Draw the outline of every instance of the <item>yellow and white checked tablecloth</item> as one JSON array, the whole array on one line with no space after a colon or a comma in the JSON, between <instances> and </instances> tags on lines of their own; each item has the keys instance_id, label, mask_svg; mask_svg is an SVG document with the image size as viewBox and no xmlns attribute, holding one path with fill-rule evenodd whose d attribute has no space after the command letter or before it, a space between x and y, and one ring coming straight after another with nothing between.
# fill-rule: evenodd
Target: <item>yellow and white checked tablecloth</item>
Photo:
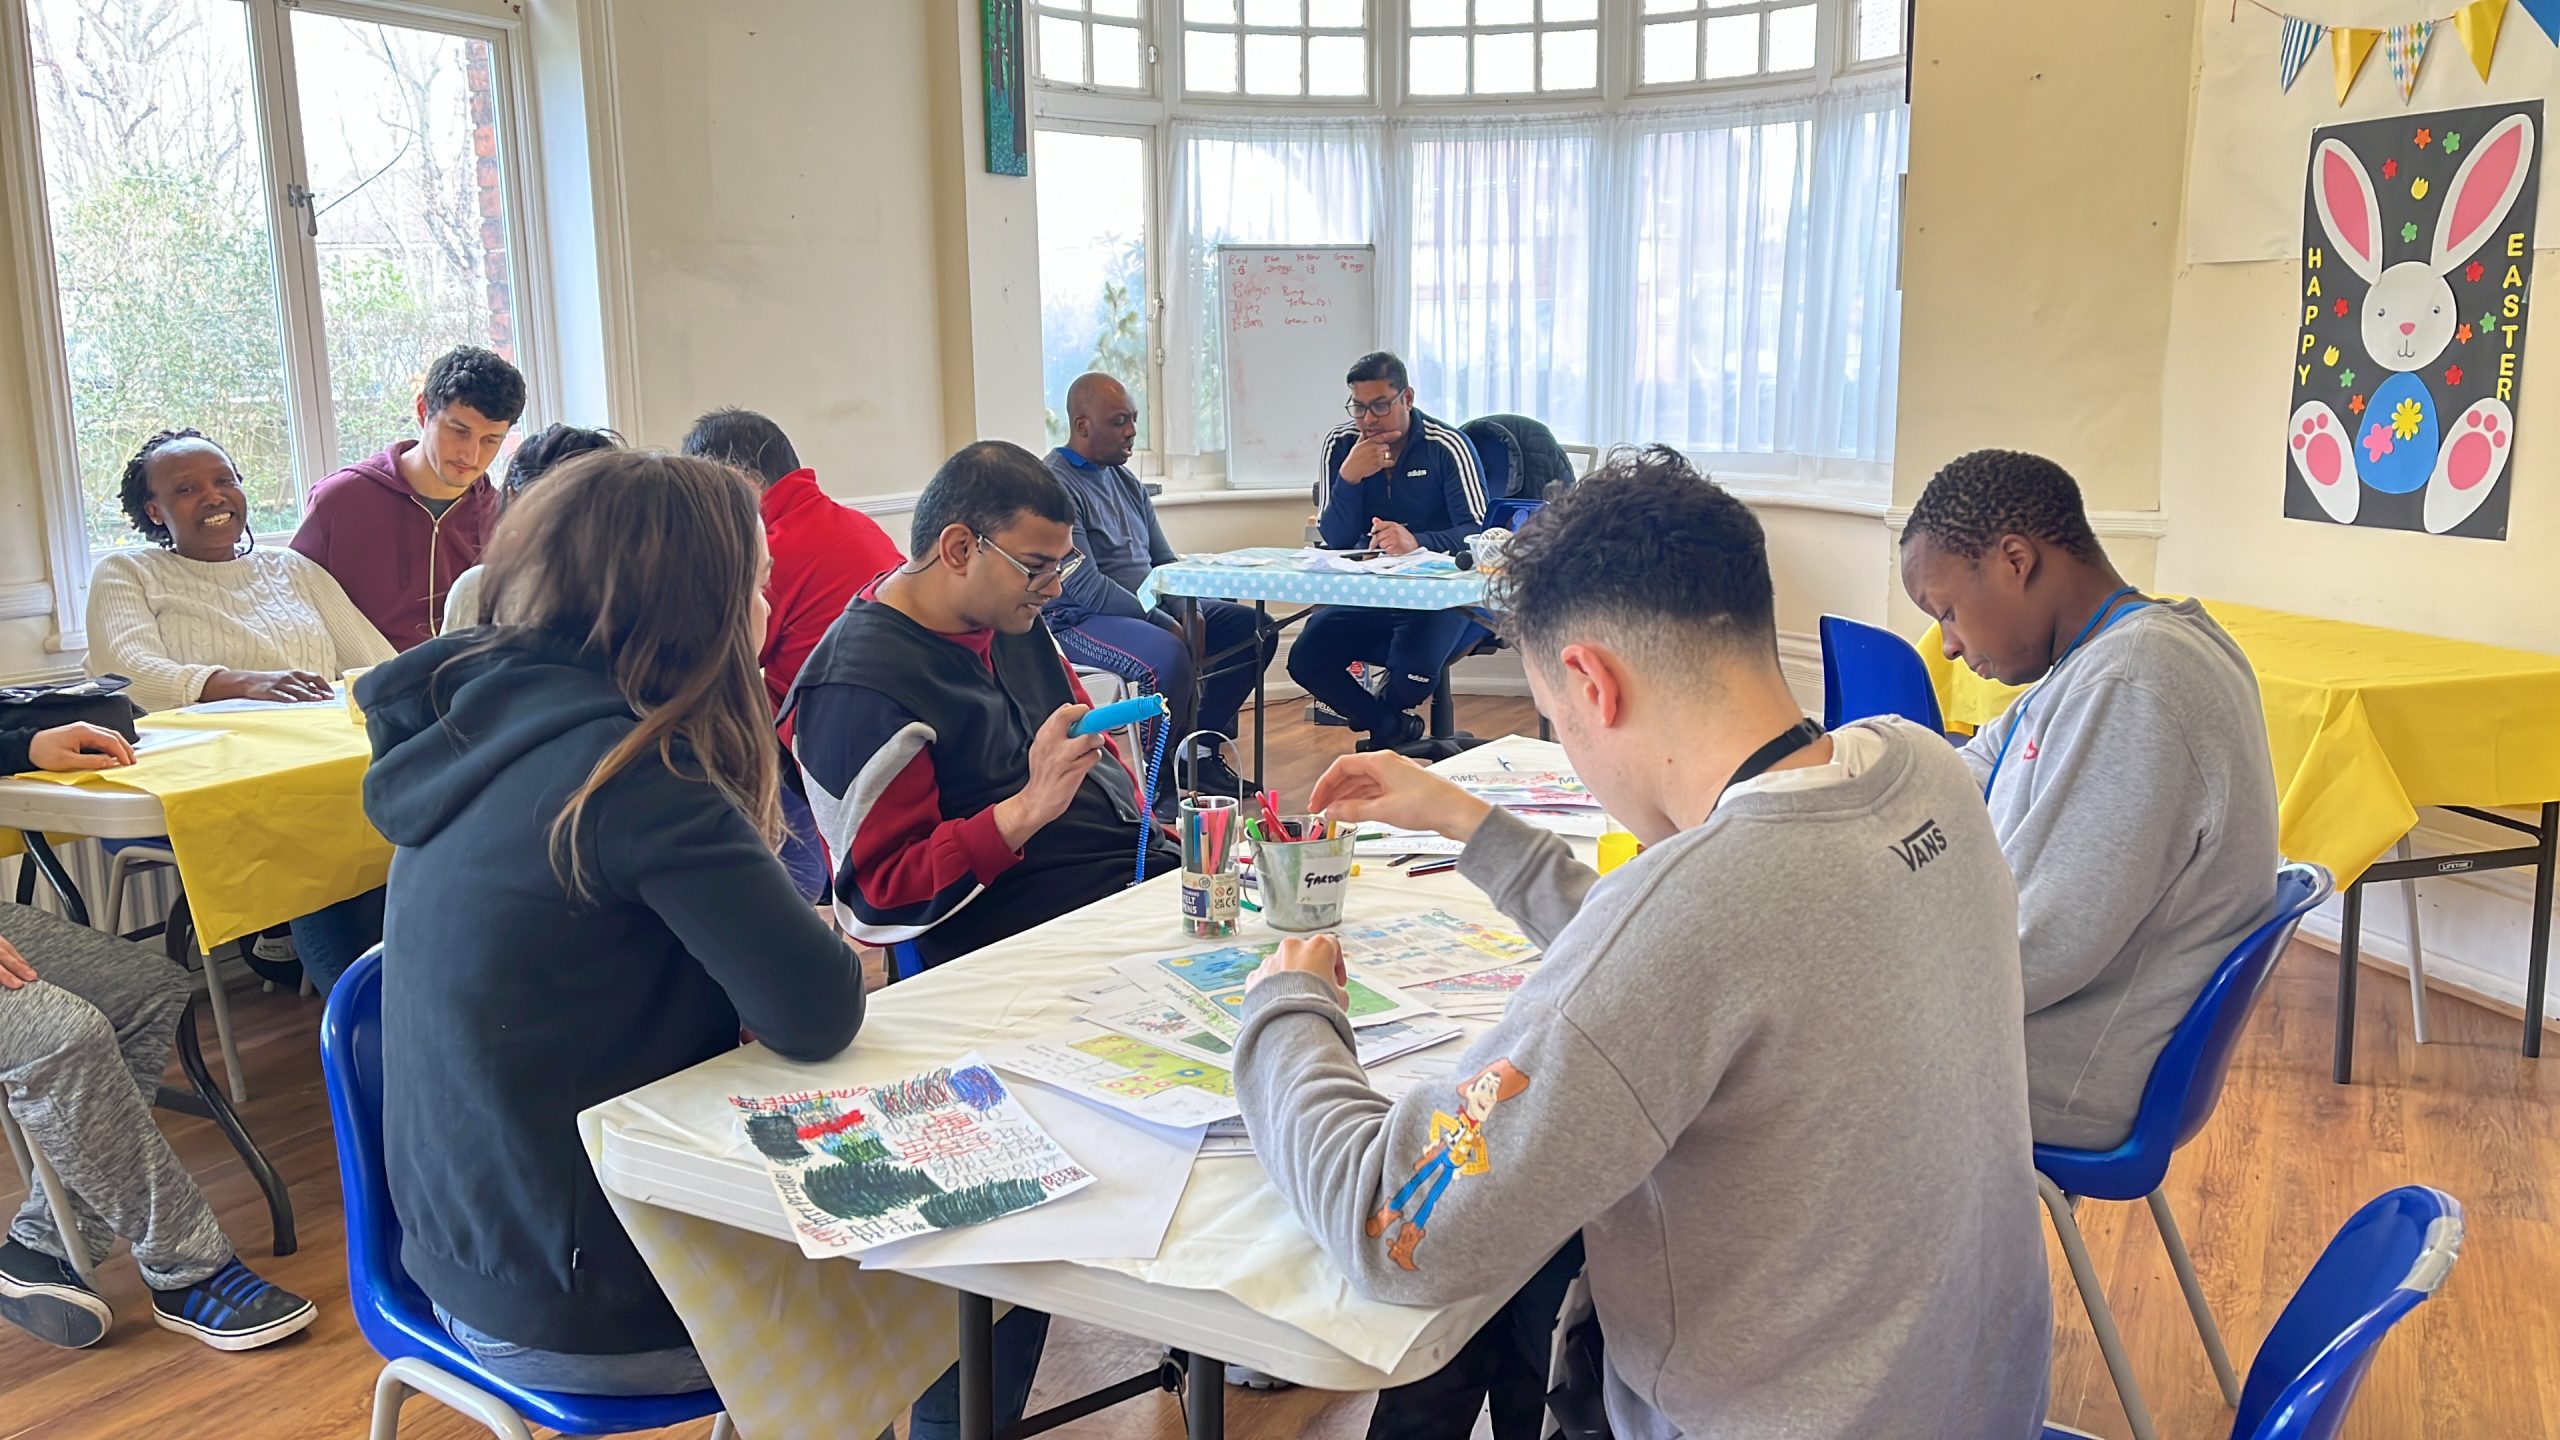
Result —
<instances>
[{"instance_id":1,"label":"yellow and white checked tablecloth","mask_svg":"<svg viewBox=\"0 0 2560 1440\"><path fill-rule=\"evenodd\" d=\"M361 783L371 755L365 733L342 704L332 704L225 713L161 712L141 721L144 731L220 731L219 739L145 755L130 767L105 772L39 773L26 778L144 791L160 799L202 946L207 950L382 886L393 850L362 814Z\"/></svg>"},{"instance_id":2,"label":"yellow and white checked tablecloth","mask_svg":"<svg viewBox=\"0 0 2560 1440\"><path fill-rule=\"evenodd\" d=\"M2351 882L2413 827L2418 806L2529 806L2560 799L2560 657L2210 600L2205 607L2248 655L2260 686L2279 794L2281 853L2327 866L2342 885ZM1973 674L1945 660L1934 625L1919 644L1949 726L1977 729L2001 714L2021 691Z\"/></svg>"}]
</instances>

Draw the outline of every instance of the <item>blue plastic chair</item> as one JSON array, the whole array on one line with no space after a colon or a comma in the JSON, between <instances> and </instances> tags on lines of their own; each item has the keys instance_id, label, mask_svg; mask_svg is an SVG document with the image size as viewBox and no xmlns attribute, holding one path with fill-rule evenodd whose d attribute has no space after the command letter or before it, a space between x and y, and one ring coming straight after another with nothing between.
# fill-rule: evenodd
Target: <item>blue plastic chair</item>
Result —
<instances>
[{"instance_id":1,"label":"blue plastic chair","mask_svg":"<svg viewBox=\"0 0 2560 1440\"><path fill-rule=\"evenodd\" d=\"M1941 710L1921 656L1911 644L1889 630L1834 615L1824 615L1819 623L1824 689L1824 727L1830 729L1852 721L1884 715L1900 716L1943 734Z\"/></svg>"},{"instance_id":2,"label":"blue plastic chair","mask_svg":"<svg viewBox=\"0 0 2560 1440\"><path fill-rule=\"evenodd\" d=\"M2155 1431L2073 1212L2080 1199L2146 1200L2226 1400L2237 1405L2243 1393L2162 1187L2174 1152L2200 1131L2213 1114L2238 1040L2270 974L2302 918L2329 898L2335 887L2326 869L2298 862L2278 871L2273 915L2244 939L2216 970L2162 1049L2146 1082L2132 1131L2124 1141L2107 1151L2086 1151L2039 1144L2032 1147L2041 1192L2137 1440L2153 1440Z\"/></svg>"},{"instance_id":3,"label":"blue plastic chair","mask_svg":"<svg viewBox=\"0 0 2560 1440\"><path fill-rule=\"evenodd\" d=\"M501 1440L532 1440L527 1421L572 1435L611 1435L666 1427L717 1414L713 1440L734 1440L735 1433L714 1390L660 1396L604 1397L526 1390L489 1374L438 1324L429 1301L400 1263L401 1228L388 1189L382 1141L381 952L377 946L346 972L329 995L320 1032L323 1070L337 1145L345 1211L351 1304L366 1340L387 1360L375 1387L372 1440L393 1440L401 1406L411 1392L427 1394L475 1419Z\"/></svg>"},{"instance_id":4,"label":"blue plastic chair","mask_svg":"<svg viewBox=\"0 0 2560 1440\"><path fill-rule=\"evenodd\" d=\"M915 941L896 942L888 948L888 956L891 982L912 978L930 967Z\"/></svg>"},{"instance_id":5,"label":"blue plastic chair","mask_svg":"<svg viewBox=\"0 0 2560 1440\"><path fill-rule=\"evenodd\" d=\"M2237 1409L2230 1440L2334 1440L2382 1338L2396 1323L2435 1292L2459 1256L2463 1238L2462 1208L2453 1197L2426 1186L2406 1186L2387 1192L2362 1207L2333 1238L2274 1325L2253 1363ZM2047 1424L2043 1440L2091 1440L2084 1431Z\"/></svg>"}]
</instances>

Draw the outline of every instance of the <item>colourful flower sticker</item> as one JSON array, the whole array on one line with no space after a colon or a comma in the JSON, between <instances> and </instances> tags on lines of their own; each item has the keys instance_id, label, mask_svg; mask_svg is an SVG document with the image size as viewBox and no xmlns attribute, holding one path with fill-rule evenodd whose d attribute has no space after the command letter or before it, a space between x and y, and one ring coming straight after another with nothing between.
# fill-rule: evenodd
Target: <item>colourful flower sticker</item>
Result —
<instances>
[{"instance_id":1,"label":"colourful flower sticker","mask_svg":"<svg viewBox=\"0 0 2560 1440\"><path fill-rule=\"evenodd\" d=\"M2456 337L2457 343L2469 343L2473 337L2473 328L2467 321L2457 326Z\"/></svg>"},{"instance_id":2,"label":"colourful flower sticker","mask_svg":"<svg viewBox=\"0 0 2560 1440\"><path fill-rule=\"evenodd\" d=\"M2479 333L2486 334L2495 333L2498 328L2497 320L2493 313L2483 315L2479 325Z\"/></svg>"},{"instance_id":3,"label":"colourful flower sticker","mask_svg":"<svg viewBox=\"0 0 2560 1440\"><path fill-rule=\"evenodd\" d=\"M2361 415L2366 407L2365 399L2360 394L2351 397L2349 408L2353 414Z\"/></svg>"},{"instance_id":4,"label":"colourful flower sticker","mask_svg":"<svg viewBox=\"0 0 2560 1440\"><path fill-rule=\"evenodd\" d=\"M2413 200L2423 201L2429 192L2430 188L2428 180L2422 176L2414 179L2410 188L2410 193Z\"/></svg>"},{"instance_id":5,"label":"colourful flower sticker","mask_svg":"<svg viewBox=\"0 0 2560 1440\"><path fill-rule=\"evenodd\" d=\"M2444 372L2444 379L2447 386L2459 387L2463 382L2463 370L2457 365L2451 365Z\"/></svg>"},{"instance_id":6,"label":"colourful flower sticker","mask_svg":"<svg viewBox=\"0 0 2560 1440\"><path fill-rule=\"evenodd\" d=\"M2473 261L2465 268L2464 275L2467 282L2477 284L2483 279L2485 272L2483 265L2477 261Z\"/></svg>"},{"instance_id":7,"label":"colourful flower sticker","mask_svg":"<svg viewBox=\"0 0 2560 1440\"><path fill-rule=\"evenodd\" d=\"M2416 132L2415 139L2416 146L2421 149L2427 148L2434 140L2430 129L2422 127Z\"/></svg>"},{"instance_id":8,"label":"colourful flower sticker","mask_svg":"<svg viewBox=\"0 0 2560 1440\"><path fill-rule=\"evenodd\" d=\"M2341 388L2352 388L2355 380L2355 372L2351 369L2344 369L2339 372L2339 383Z\"/></svg>"},{"instance_id":9,"label":"colourful flower sticker","mask_svg":"<svg viewBox=\"0 0 2560 1440\"><path fill-rule=\"evenodd\" d=\"M2368 461L2377 461L2394 450L2393 438L2385 425L2378 421L2372 425L2363 438L2362 443L2368 454Z\"/></svg>"},{"instance_id":10,"label":"colourful flower sticker","mask_svg":"<svg viewBox=\"0 0 2560 1440\"><path fill-rule=\"evenodd\" d=\"M2400 229L2401 237L2404 243L2412 243L2416 240L2418 233L2418 226L2413 222L2404 222Z\"/></svg>"},{"instance_id":11,"label":"colourful flower sticker","mask_svg":"<svg viewBox=\"0 0 2560 1440\"><path fill-rule=\"evenodd\" d=\"M2398 171L2396 159L2385 159L2381 171L2383 179L2388 180L2395 179Z\"/></svg>"},{"instance_id":12,"label":"colourful flower sticker","mask_svg":"<svg viewBox=\"0 0 2560 1440\"><path fill-rule=\"evenodd\" d=\"M2422 408L2414 398L2404 398L2394 410L2391 419L2391 429L2398 439L2406 440L2414 438L2422 427L2424 420Z\"/></svg>"},{"instance_id":13,"label":"colourful flower sticker","mask_svg":"<svg viewBox=\"0 0 2560 1440\"><path fill-rule=\"evenodd\" d=\"M2455 132L2447 132L2442 141L2442 149L2449 154L2458 152L2461 146L2461 136Z\"/></svg>"},{"instance_id":14,"label":"colourful flower sticker","mask_svg":"<svg viewBox=\"0 0 2560 1440\"><path fill-rule=\"evenodd\" d=\"M2341 352L2338 347L2331 345L2325 350L2322 356L2322 364L2334 367L2339 362Z\"/></svg>"},{"instance_id":15,"label":"colourful flower sticker","mask_svg":"<svg viewBox=\"0 0 2560 1440\"><path fill-rule=\"evenodd\" d=\"M2335 302L2334 313L2338 316L2343 318L2350 313L2350 306L2348 301L2342 297Z\"/></svg>"}]
</instances>

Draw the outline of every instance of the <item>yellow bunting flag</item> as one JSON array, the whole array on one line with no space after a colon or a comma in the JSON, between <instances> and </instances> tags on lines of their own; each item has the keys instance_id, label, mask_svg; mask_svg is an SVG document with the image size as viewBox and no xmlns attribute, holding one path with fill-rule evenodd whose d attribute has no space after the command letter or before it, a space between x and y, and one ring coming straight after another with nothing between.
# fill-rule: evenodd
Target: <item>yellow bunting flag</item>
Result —
<instances>
[{"instance_id":1,"label":"yellow bunting flag","mask_svg":"<svg viewBox=\"0 0 2560 1440\"><path fill-rule=\"evenodd\" d=\"M2492 58L2509 0L2475 0L2455 11L2454 22L2458 34L2478 73L2484 81L2489 78Z\"/></svg>"},{"instance_id":2,"label":"yellow bunting flag","mask_svg":"<svg viewBox=\"0 0 2560 1440\"><path fill-rule=\"evenodd\" d=\"M2342 105L2381 34L2380 30L2354 27L2333 27L2330 32L2337 104Z\"/></svg>"}]
</instances>

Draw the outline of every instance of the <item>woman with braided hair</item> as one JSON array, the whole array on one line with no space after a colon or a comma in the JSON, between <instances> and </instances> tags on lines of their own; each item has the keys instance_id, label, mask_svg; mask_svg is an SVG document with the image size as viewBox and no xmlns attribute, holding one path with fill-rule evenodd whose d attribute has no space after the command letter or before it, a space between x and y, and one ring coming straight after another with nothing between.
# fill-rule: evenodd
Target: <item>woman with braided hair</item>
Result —
<instances>
[{"instance_id":1,"label":"woman with braided hair","mask_svg":"<svg viewBox=\"0 0 2560 1440\"><path fill-rule=\"evenodd\" d=\"M394 650L322 567L289 549L256 547L238 471L224 449L192 428L155 433L134 455L124 470L120 501L135 529L155 545L103 557L93 574L88 606L89 672L129 676L131 698L147 711L234 698L280 701L326 700L338 675L390 659Z\"/></svg>"}]
</instances>

